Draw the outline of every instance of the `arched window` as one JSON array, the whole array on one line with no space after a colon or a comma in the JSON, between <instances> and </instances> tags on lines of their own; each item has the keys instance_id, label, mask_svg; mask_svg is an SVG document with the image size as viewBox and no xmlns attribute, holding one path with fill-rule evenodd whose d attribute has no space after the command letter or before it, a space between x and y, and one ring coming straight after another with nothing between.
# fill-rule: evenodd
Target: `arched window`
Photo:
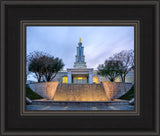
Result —
<instances>
[{"instance_id":1,"label":"arched window","mask_svg":"<svg viewBox=\"0 0 160 136\"><path fill-rule=\"evenodd\" d=\"M68 79L67 75L66 77L65 75L62 79L62 83L67 83Z\"/></svg>"},{"instance_id":2,"label":"arched window","mask_svg":"<svg viewBox=\"0 0 160 136\"><path fill-rule=\"evenodd\" d=\"M98 83L98 79L95 75L93 78L93 83L97 83L96 84Z\"/></svg>"}]
</instances>

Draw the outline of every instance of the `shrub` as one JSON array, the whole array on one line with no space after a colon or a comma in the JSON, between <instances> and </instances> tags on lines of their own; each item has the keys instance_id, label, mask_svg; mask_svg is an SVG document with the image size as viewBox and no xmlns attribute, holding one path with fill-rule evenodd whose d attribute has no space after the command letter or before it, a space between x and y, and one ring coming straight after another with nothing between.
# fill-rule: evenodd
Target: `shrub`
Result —
<instances>
[{"instance_id":1,"label":"shrub","mask_svg":"<svg viewBox=\"0 0 160 136\"><path fill-rule=\"evenodd\" d=\"M43 99L43 97L42 97L36 93L32 91L29 87L26 87L26 96L30 99L32 100L37 99Z\"/></svg>"},{"instance_id":2,"label":"shrub","mask_svg":"<svg viewBox=\"0 0 160 136\"><path fill-rule=\"evenodd\" d=\"M134 98L134 84L131 89L125 94L118 99L128 100L132 100L130 99Z\"/></svg>"}]
</instances>

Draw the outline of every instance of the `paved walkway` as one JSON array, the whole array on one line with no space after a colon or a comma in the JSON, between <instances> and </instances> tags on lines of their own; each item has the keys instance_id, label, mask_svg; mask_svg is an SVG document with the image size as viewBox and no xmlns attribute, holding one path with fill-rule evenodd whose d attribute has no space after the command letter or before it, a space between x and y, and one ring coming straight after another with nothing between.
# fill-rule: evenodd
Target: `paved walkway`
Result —
<instances>
[{"instance_id":1,"label":"paved walkway","mask_svg":"<svg viewBox=\"0 0 160 136\"><path fill-rule=\"evenodd\" d=\"M54 106L38 105L27 105L26 108L26 110L31 110L29 111L36 110L134 110L134 106L128 105L111 106L104 106L92 107L94 106L90 107L86 107L85 105L85 107L69 106Z\"/></svg>"}]
</instances>

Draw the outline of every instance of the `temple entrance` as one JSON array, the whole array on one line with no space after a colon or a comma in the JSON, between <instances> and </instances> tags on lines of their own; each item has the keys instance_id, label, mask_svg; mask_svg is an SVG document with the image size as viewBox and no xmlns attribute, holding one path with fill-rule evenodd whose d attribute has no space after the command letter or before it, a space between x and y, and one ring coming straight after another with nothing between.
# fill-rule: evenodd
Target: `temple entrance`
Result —
<instances>
[{"instance_id":1,"label":"temple entrance","mask_svg":"<svg viewBox=\"0 0 160 136\"><path fill-rule=\"evenodd\" d=\"M68 74L67 75L67 79L68 77L67 82L68 84L72 84L70 83L75 84L92 84L93 82L93 69L86 68L84 69L67 69Z\"/></svg>"},{"instance_id":2,"label":"temple entrance","mask_svg":"<svg viewBox=\"0 0 160 136\"><path fill-rule=\"evenodd\" d=\"M73 77L73 83L76 84L87 84L87 77Z\"/></svg>"}]
</instances>

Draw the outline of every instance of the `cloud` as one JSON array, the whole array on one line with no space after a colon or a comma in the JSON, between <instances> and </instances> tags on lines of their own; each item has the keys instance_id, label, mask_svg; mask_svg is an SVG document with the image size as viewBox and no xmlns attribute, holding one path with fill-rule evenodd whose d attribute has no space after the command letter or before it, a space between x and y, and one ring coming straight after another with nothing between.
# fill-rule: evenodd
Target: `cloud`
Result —
<instances>
[{"instance_id":1,"label":"cloud","mask_svg":"<svg viewBox=\"0 0 160 136\"><path fill-rule=\"evenodd\" d=\"M36 50L37 51L43 51L56 57L58 57L62 59L65 65L64 69L71 68L73 67L75 59L76 51L77 45L78 47L79 37L83 38L82 39L82 42L84 47L84 51L87 64L87 67L96 69L98 65L104 63L105 59L106 59L111 56L115 53L125 49L127 50L132 49L134 49L134 27L130 26L75 26L30 26L28 27L27 28L27 54Z\"/></svg>"}]
</instances>

